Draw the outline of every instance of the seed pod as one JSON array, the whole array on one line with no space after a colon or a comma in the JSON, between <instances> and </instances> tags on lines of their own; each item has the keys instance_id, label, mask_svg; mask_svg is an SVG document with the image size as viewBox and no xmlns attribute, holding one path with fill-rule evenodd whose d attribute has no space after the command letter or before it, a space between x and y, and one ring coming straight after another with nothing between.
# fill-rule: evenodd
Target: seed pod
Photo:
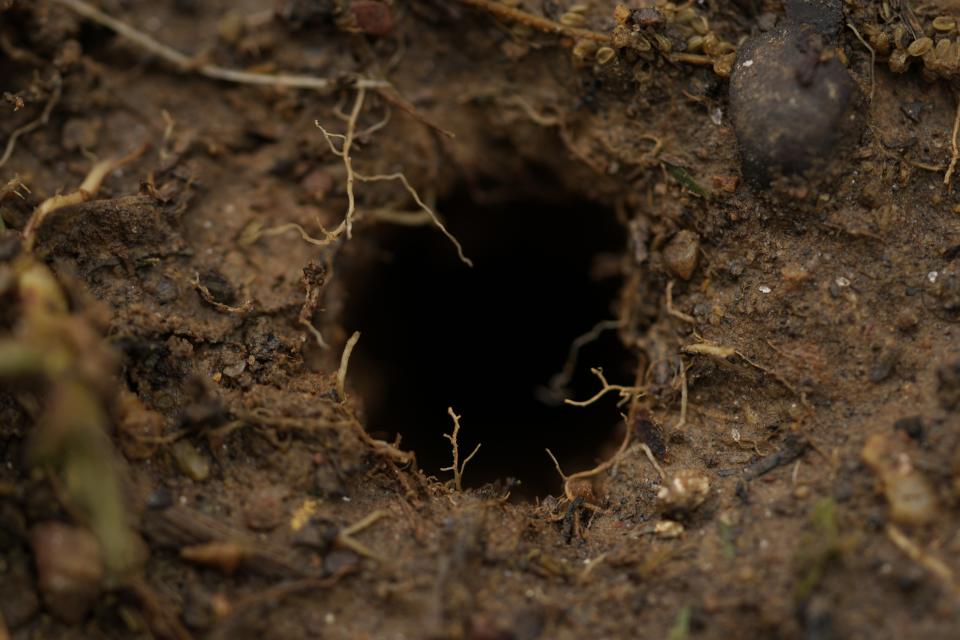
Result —
<instances>
[{"instance_id":1,"label":"seed pod","mask_svg":"<svg viewBox=\"0 0 960 640\"><path fill-rule=\"evenodd\" d=\"M870 44L878 56L888 55L891 47L891 39L889 34L884 31L879 31L869 37Z\"/></svg>"},{"instance_id":2,"label":"seed pod","mask_svg":"<svg viewBox=\"0 0 960 640\"><path fill-rule=\"evenodd\" d=\"M578 41L577 41L572 50L573 57L578 60L583 61L596 53L598 45L595 41L583 39Z\"/></svg>"},{"instance_id":3,"label":"seed pod","mask_svg":"<svg viewBox=\"0 0 960 640\"><path fill-rule=\"evenodd\" d=\"M688 39L686 47L687 52L695 53L702 50L704 38L699 35L693 35Z\"/></svg>"},{"instance_id":4,"label":"seed pod","mask_svg":"<svg viewBox=\"0 0 960 640\"><path fill-rule=\"evenodd\" d=\"M697 34L702 35L706 35L710 31L708 18L701 16L699 18L691 23L691 26Z\"/></svg>"},{"instance_id":5,"label":"seed pod","mask_svg":"<svg viewBox=\"0 0 960 640\"><path fill-rule=\"evenodd\" d=\"M893 29L893 41L895 48L899 50L904 49L906 45L907 29L903 24L897 24Z\"/></svg>"},{"instance_id":6,"label":"seed pod","mask_svg":"<svg viewBox=\"0 0 960 640\"><path fill-rule=\"evenodd\" d=\"M677 24L688 24L697 19L698 15L695 9L691 7L688 7L681 9L676 13L675 20Z\"/></svg>"},{"instance_id":7,"label":"seed pod","mask_svg":"<svg viewBox=\"0 0 960 640\"><path fill-rule=\"evenodd\" d=\"M901 49L898 49L891 54L888 62L890 70L895 73L904 73L909 67L909 57L906 51Z\"/></svg>"},{"instance_id":8,"label":"seed pod","mask_svg":"<svg viewBox=\"0 0 960 640\"><path fill-rule=\"evenodd\" d=\"M710 32L703 37L702 46L704 53L711 56L719 54L719 40L715 33Z\"/></svg>"},{"instance_id":9,"label":"seed pod","mask_svg":"<svg viewBox=\"0 0 960 640\"><path fill-rule=\"evenodd\" d=\"M948 32L953 31L956 27L956 21L953 17L945 16L938 16L933 20L932 25L935 30L943 32Z\"/></svg>"},{"instance_id":10,"label":"seed pod","mask_svg":"<svg viewBox=\"0 0 960 640\"><path fill-rule=\"evenodd\" d=\"M910 44L907 49L908 54L913 57L921 57L933 48L933 40L928 37L921 37Z\"/></svg>"},{"instance_id":11,"label":"seed pod","mask_svg":"<svg viewBox=\"0 0 960 640\"><path fill-rule=\"evenodd\" d=\"M657 47L660 52L665 53L669 53L672 49L672 44L670 40L665 36L656 32L653 36Z\"/></svg>"},{"instance_id":12,"label":"seed pod","mask_svg":"<svg viewBox=\"0 0 960 640\"><path fill-rule=\"evenodd\" d=\"M586 19L582 14L573 12L566 12L560 18L560 23L566 26L577 27L582 27L587 23Z\"/></svg>"},{"instance_id":13,"label":"seed pod","mask_svg":"<svg viewBox=\"0 0 960 640\"><path fill-rule=\"evenodd\" d=\"M637 51L643 53L652 51L652 44L645 38L641 36L637 36L631 43L632 48Z\"/></svg>"},{"instance_id":14,"label":"seed pod","mask_svg":"<svg viewBox=\"0 0 960 640\"><path fill-rule=\"evenodd\" d=\"M604 65L610 62L615 57L616 53L614 49L610 47L602 47L596 51L596 59L599 64Z\"/></svg>"}]
</instances>

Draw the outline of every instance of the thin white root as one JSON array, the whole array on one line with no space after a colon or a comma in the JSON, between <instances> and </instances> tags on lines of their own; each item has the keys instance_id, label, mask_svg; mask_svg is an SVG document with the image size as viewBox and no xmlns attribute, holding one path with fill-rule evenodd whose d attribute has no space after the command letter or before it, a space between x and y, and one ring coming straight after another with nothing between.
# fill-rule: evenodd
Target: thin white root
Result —
<instances>
[{"instance_id":1,"label":"thin white root","mask_svg":"<svg viewBox=\"0 0 960 640\"><path fill-rule=\"evenodd\" d=\"M430 217L436 227L449 239L456 249L460 260L469 267L474 267L474 262L465 256L462 246L455 236L449 231L439 218L437 214L423 201L418 193L412 186L404 174L398 173L368 176L359 174L356 174L357 179L364 182L391 181L400 181L418 206Z\"/></svg>"},{"instance_id":2,"label":"thin white root","mask_svg":"<svg viewBox=\"0 0 960 640\"><path fill-rule=\"evenodd\" d=\"M344 402L346 398L345 386L345 382L348 370L349 362L352 352L356 345L361 335L359 331L355 331L346 343L341 358L341 360L337 375L337 392L339 401Z\"/></svg>"}]
</instances>

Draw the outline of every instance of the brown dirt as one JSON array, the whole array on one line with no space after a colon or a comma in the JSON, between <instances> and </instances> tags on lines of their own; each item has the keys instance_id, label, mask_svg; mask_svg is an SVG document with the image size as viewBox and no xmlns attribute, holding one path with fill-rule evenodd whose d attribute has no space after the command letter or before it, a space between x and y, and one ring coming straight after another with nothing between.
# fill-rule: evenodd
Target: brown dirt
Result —
<instances>
[{"instance_id":1,"label":"brown dirt","mask_svg":"<svg viewBox=\"0 0 960 640\"><path fill-rule=\"evenodd\" d=\"M634 0L622 14L613 0L484 2L452 0L228 0L99 1L103 11L196 58L195 69L180 69L53 0L0 0L1 139L50 112L18 140L0 172L0 402L0 638L672 638L949 638L960 625L960 212L956 183L943 184L956 142L955 65L930 53L902 70L896 57L925 33L943 40L951 3L846 1L839 35L775 0L688 3L684 7ZM399 181L353 182L357 207L352 233L317 247L289 224L318 239L341 223L348 208L348 172L314 122L333 134L347 134L359 77L390 81L363 91L350 158L359 175L402 173L462 245L471 269ZM97 162L133 153L86 200L55 210L38 226L32 251L20 241L41 202L76 189ZM203 64L332 79L323 91L219 82L194 72ZM791 95L814 96L804 120L821 118L815 87L850 78L853 98L821 113L839 120L806 131L780 108ZM788 68L783 85L752 86L736 46ZM461 415L460 460L482 442L457 488L450 465L450 405ZM573 341L603 320L607 329L580 350L568 376L558 376ZM587 399L601 388L593 366L619 387L584 409L558 402ZM336 379L345 342L360 329L342 396ZM815 55L794 63L790 38L803 31ZM680 50L708 31L717 38L700 53ZM838 2L811 3L824 21ZM528 16L569 26L558 34ZM875 47L876 65L852 27ZM845 131L818 140L824 126ZM545 449L556 453L565 483Z\"/></svg>"}]
</instances>

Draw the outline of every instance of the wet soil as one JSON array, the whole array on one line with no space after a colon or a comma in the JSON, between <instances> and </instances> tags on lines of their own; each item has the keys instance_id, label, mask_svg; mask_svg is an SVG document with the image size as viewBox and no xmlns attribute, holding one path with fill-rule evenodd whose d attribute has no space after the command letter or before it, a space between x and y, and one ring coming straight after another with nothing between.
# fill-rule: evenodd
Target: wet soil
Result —
<instances>
[{"instance_id":1,"label":"wet soil","mask_svg":"<svg viewBox=\"0 0 960 640\"><path fill-rule=\"evenodd\" d=\"M96 2L105 13L192 58L185 69L61 0L0 0L0 133L11 150L0 167L0 446L0 638L471 638L955 638L960 614L960 201L956 190L958 10L950 3L770 0L692 3L534 0L185 0ZM330 79L320 90L204 78L205 66ZM83 198L37 219L48 200L83 185ZM459 418L456 454L464 472L453 473L450 407ZM110 168L96 190L83 183L97 165ZM354 200L350 234L337 232Z\"/></svg>"}]
</instances>

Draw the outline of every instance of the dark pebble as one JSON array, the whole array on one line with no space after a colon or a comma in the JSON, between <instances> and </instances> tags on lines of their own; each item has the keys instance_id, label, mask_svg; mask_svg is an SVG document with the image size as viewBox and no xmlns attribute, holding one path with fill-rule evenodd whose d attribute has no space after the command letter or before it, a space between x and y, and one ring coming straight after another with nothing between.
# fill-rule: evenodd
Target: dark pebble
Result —
<instances>
[{"instance_id":1,"label":"dark pebble","mask_svg":"<svg viewBox=\"0 0 960 640\"><path fill-rule=\"evenodd\" d=\"M730 82L730 102L731 118L739 143L743 176L755 186L763 188L780 176L809 176L816 171L827 169L831 160L837 157L848 143L857 139L862 119L857 116L858 88L843 64L835 58L821 62L821 53L831 48L835 8L840 2L788 2L793 9L784 24L775 30L754 36L741 46ZM825 7L831 7L827 15L819 15Z\"/></svg>"}]
</instances>

